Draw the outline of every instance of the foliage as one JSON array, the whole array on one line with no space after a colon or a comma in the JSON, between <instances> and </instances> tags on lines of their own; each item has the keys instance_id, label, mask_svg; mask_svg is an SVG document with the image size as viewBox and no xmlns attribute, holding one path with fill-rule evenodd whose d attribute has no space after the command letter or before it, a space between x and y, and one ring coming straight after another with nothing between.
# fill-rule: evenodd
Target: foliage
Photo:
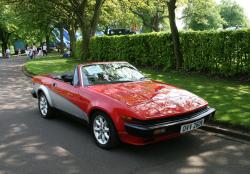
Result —
<instances>
[{"instance_id":1,"label":"foliage","mask_svg":"<svg viewBox=\"0 0 250 174\"><path fill-rule=\"evenodd\" d=\"M216 0L188 0L188 2L187 6L184 10L183 12L184 18L185 27L188 29L197 30L206 30L217 29L221 27L223 22L223 21L220 15L219 10L215 1Z\"/></svg>"},{"instance_id":2,"label":"foliage","mask_svg":"<svg viewBox=\"0 0 250 174\"><path fill-rule=\"evenodd\" d=\"M206 32L199 32L183 33L181 37L182 42L182 46L184 58L184 69L189 71L210 72L216 74L220 74L225 76L242 75L250 75L250 48L248 43L250 42L250 30L238 30L238 31Z\"/></svg>"},{"instance_id":3,"label":"foliage","mask_svg":"<svg viewBox=\"0 0 250 174\"><path fill-rule=\"evenodd\" d=\"M143 29L146 31L156 31L156 32L160 31L159 25L160 26L161 25L164 29L168 28L168 23L163 19L167 18L167 9L165 0L120 0L120 1L123 5L123 7L129 9L132 13L136 15L142 20L143 24Z\"/></svg>"},{"instance_id":4,"label":"foliage","mask_svg":"<svg viewBox=\"0 0 250 174\"><path fill-rule=\"evenodd\" d=\"M250 30L238 30L236 31L226 31L218 32L220 31L200 32L190 32L180 33L180 37L183 57L184 60L183 65L183 69L186 71L205 72L225 76L246 75L250 75L250 47L248 43L250 42ZM90 44L91 60L94 61L103 61L124 60L136 65L139 65L143 67L147 66L152 68L161 69L170 69L175 67L174 53L172 41L170 33L155 33L151 34L131 35L122 36L102 37L96 37L92 39Z\"/></svg>"},{"instance_id":5,"label":"foliage","mask_svg":"<svg viewBox=\"0 0 250 174\"><path fill-rule=\"evenodd\" d=\"M142 24L141 20L127 8L124 7L120 0L106 0L106 1L103 6L101 15L100 16L100 21L98 25L98 30L102 30L103 31L107 29L108 28L131 28L133 24L134 25L141 26Z\"/></svg>"},{"instance_id":6,"label":"foliage","mask_svg":"<svg viewBox=\"0 0 250 174\"><path fill-rule=\"evenodd\" d=\"M246 16L244 13L244 9L238 4L234 1L230 0L222 0L220 5L219 6L220 10L220 14L224 21L224 28L232 26L236 26L236 25L245 27L246 26L248 25L248 21Z\"/></svg>"},{"instance_id":7,"label":"foliage","mask_svg":"<svg viewBox=\"0 0 250 174\"><path fill-rule=\"evenodd\" d=\"M3 57L5 57L5 52L7 48L11 38L17 29L18 20L15 16L14 12L10 6L4 4L3 5L1 1L0 4L0 41L2 48Z\"/></svg>"},{"instance_id":8,"label":"foliage","mask_svg":"<svg viewBox=\"0 0 250 174\"><path fill-rule=\"evenodd\" d=\"M221 79L216 79L207 77L203 75L174 72L171 71L165 72L153 70L152 68L148 69L143 68L142 71L145 75L153 79L165 82L190 91L200 96L208 101L210 106L216 108L216 112L215 119L218 121L224 122L236 125L240 125L250 127L250 85L233 82ZM34 74L62 73L67 72L73 72L74 67L81 62L66 58L62 58L55 55L54 57L50 57L32 60L26 63L26 69L30 72Z\"/></svg>"},{"instance_id":9,"label":"foliage","mask_svg":"<svg viewBox=\"0 0 250 174\"><path fill-rule=\"evenodd\" d=\"M1 5L0 8L0 29L5 31L9 33L11 33L15 31L16 29L16 25L14 24L18 21L14 18L15 15L11 8L9 6L5 5Z\"/></svg>"},{"instance_id":10,"label":"foliage","mask_svg":"<svg viewBox=\"0 0 250 174\"><path fill-rule=\"evenodd\" d=\"M16 38L20 39L20 38L25 40L27 44L39 43L43 41L44 41L45 36L50 34L51 32L51 28L55 22L54 18L50 15L49 10L52 14L55 11L44 1L42 2L38 0L18 0L14 1L2 0L2 3L6 6L10 8L12 12L11 15L12 18L16 19L15 22L16 27L14 33L15 37L12 39L15 40ZM9 23L9 19L5 21Z\"/></svg>"},{"instance_id":11,"label":"foliage","mask_svg":"<svg viewBox=\"0 0 250 174\"><path fill-rule=\"evenodd\" d=\"M169 34L159 33L150 33L152 34L131 35L106 37L97 37L93 38L90 44L90 48L91 56L92 60L97 61L105 61L120 60L124 60L136 65L147 66L159 67L164 68L169 68L173 65L172 60L173 54L174 56L172 42L171 43L172 38Z\"/></svg>"}]
</instances>

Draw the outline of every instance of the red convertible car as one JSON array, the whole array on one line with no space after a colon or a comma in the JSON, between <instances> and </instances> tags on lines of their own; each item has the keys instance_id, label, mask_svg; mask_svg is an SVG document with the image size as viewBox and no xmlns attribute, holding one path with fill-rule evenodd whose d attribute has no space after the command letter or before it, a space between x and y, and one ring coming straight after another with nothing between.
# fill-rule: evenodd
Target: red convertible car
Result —
<instances>
[{"instance_id":1,"label":"red convertible car","mask_svg":"<svg viewBox=\"0 0 250 174\"><path fill-rule=\"evenodd\" d=\"M171 85L149 79L145 77L133 66L126 62L102 62L79 65L76 67L73 74L34 76L33 81L32 97L38 98L38 107L43 118L49 118L53 116L55 110L61 110L86 121L90 125L94 140L99 147L107 149L115 147L120 141L123 142L136 145L143 145L169 139L180 135L200 127L215 114L215 109L209 107L207 102L201 98L185 90L175 87Z\"/></svg>"}]
</instances>

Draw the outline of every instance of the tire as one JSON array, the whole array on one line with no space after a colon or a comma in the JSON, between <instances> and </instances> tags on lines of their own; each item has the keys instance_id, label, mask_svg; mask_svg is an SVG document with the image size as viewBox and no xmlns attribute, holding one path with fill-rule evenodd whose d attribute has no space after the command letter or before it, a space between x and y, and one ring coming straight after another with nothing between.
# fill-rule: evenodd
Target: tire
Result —
<instances>
[{"instance_id":1,"label":"tire","mask_svg":"<svg viewBox=\"0 0 250 174\"><path fill-rule=\"evenodd\" d=\"M92 135L94 140L97 145L98 146L104 149L111 149L117 147L120 141L119 142L119 138L117 132L114 125L112 121L105 113L101 112L96 112L92 115L91 128Z\"/></svg>"},{"instance_id":2,"label":"tire","mask_svg":"<svg viewBox=\"0 0 250 174\"><path fill-rule=\"evenodd\" d=\"M42 118L47 119L52 118L53 116L53 108L50 106L48 101L44 93L40 93L38 99L38 107Z\"/></svg>"}]
</instances>

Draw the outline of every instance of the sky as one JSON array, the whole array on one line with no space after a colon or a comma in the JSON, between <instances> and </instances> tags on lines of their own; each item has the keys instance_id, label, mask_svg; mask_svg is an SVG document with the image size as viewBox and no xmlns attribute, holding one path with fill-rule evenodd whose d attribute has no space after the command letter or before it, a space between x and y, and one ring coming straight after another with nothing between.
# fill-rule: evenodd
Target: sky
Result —
<instances>
[{"instance_id":1,"label":"sky","mask_svg":"<svg viewBox=\"0 0 250 174\"><path fill-rule=\"evenodd\" d=\"M240 6L244 8L245 13L250 21L250 0L235 0Z\"/></svg>"}]
</instances>

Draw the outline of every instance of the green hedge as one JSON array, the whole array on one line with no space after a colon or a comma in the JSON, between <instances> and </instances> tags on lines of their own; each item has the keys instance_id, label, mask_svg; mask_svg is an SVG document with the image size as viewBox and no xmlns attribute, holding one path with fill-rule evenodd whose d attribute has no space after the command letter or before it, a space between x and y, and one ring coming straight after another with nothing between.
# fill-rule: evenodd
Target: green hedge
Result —
<instances>
[{"instance_id":1,"label":"green hedge","mask_svg":"<svg viewBox=\"0 0 250 174\"><path fill-rule=\"evenodd\" d=\"M184 60L183 69L187 71L206 72L225 76L244 75L250 75L250 30L240 30L236 31L222 31L200 32L190 32L180 33L181 46ZM91 61L107 61L122 60L127 61L134 65L145 66L164 70L173 68L175 63L171 33L152 33L150 34L116 36L94 37L91 41L90 47L91 57Z\"/></svg>"},{"instance_id":2,"label":"green hedge","mask_svg":"<svg viewBox=\"0 0 250 174\"><path fill-rule=\"evenodd\" d=\"M91 55L91 59L100 61L104 60L107 61L122 60L130 62L132 64L144 66L150 66L157 67L170 68L173 64L172 59L173 61L173 48L170 35L165 34L161 33L154 33L152 34L134 35L116 36L96 37L91 40L90 49Z\"/></svg>"},{"instance_id":3,"label":"green hedge","mask_svg":"<svg viewBox=\"0 0 250 174\"><path fill-rule=\"evenodd\" d=\"M197 32L181 33L181 42L184 61L183 68L188 71L208 72L225 76L244 75L250 75L250 30L238 30L238 31L204 32Z\"/></svg>"}]
</instances>

